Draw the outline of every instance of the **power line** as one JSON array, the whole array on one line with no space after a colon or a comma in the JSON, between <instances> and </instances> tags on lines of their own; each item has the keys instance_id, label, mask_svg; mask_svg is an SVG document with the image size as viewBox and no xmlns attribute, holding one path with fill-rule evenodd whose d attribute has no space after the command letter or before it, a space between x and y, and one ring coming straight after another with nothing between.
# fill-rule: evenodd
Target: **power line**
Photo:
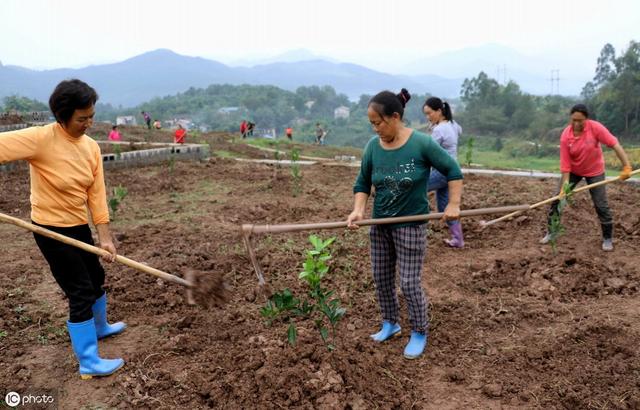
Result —
<instances>
[{"instance_id":1,"label":"power line","mask_svg":"<svg viewBox=\"0 0 640 410\"><path fill-rule=\"evenodd\" d=\"M552 68L550 77L551 91L551 95L553 95L554 93L554 82L555 84L555 93L557 95L561 94L559 92L559 87L560 79L559 74L560 70L558 69L553 69Z\"/></svg>"}]
</instances>

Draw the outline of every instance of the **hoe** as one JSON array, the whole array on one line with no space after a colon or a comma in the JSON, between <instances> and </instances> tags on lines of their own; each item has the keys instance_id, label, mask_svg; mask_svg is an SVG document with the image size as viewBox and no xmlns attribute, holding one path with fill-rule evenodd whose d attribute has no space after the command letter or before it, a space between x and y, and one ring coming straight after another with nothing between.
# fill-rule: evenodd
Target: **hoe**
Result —
<instances>
[{"instance_id":1,"label":"hoe","mask_svg":"<svg viewBox=\"0 0 640 410\"><path fill-rule=\"evenodd\" d=\"M198 290L198 296L213 296L216 303L225 300L225 286L221 278L214 281L214 285L205 290L200 286L196 286L198 276L197 272L191 269L186 270L183 278L170 274L127 258L121 255L116 255L116 261L138 270L158 277L166 281L175 283L186 287L187 291L187 303L191 305L195 305L196 301L193 294L193 290ZM44 228L4 214L0 213L0 221L15 225L44 236L64 243L81 249L99 256L108 256L109 252L105 250L49 230ZM199 295L206 292L209 295Z\"/></svg>"},{"instance_id":2,"label":"hoe","mask_svg":"<svg viewBox=\"0 0 640 410\"><path fill-rule=\"evenodd\" d=\"M560 194L555 196L547 199L534 204L523 210L518 210L493 220L480 222L481 227L484 228L494 224L521 214L528 210L534 209L544 205L555 201L561 198ZM618 177L598 182L583 186L572 191L574 194L583 191L614 182L619 181L620 177ZM637 169L631 173L632 176L636 174L640 173L640 169Z\"/></svg>"},{"instance_id":3,"label":"hoe","mask_svg":"<svg viewBox=\"0 0 640 410\"><path fill-rule=\"evenodd\" d=\"M295 232L313 230L347 228L347 221L340 221L338 222L331 222L300 224L264 225L243 224L241 228L243 240L255 272L259 283L259 287L263 287L265 282L262 270L257 260L252 243L251 238L252 234L261 233L274 233ZM432 213L430 214L363 220L357 222L357 226L364 226L390 224L441 219L444 213ZM460 217L467 217L492 214L496 214L508 212L522 212L530 209L530 205L518 205L511 206L465 210L460 212Z\"/></svg>"}]
</instances>

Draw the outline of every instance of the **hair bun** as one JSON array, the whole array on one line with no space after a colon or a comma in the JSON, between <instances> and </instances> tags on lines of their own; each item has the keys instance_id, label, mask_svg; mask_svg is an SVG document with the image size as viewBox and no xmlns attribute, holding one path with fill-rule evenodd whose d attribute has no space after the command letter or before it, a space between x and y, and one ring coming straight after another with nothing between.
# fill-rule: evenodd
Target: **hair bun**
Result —
<instances>
[{"instance_id":1,"label":"hair bun","mask_svg":"<svg viewBox=\"0 0 640 410\"><path fill-rule=\"evenodd\" d=\"M399 94L397 94L398 99L400 100L403 108L405 107L407 103L411 98L411 96L409 92L406 88L402 88Z\"/></svg>"}]
</instances>

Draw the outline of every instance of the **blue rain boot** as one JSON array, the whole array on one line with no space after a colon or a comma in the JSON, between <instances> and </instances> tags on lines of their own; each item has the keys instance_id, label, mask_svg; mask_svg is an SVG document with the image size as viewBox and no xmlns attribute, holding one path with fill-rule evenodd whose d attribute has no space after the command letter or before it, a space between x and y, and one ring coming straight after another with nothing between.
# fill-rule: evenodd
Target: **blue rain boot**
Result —
<instances>
[{"instance_id":1,"label":"blue rain boot","mask_svg":"<svg viewBox=\"0 0 640 410\"><path fill-rule=\"evenodd\" d=\"M404 357L408 359L413 359L417 358L422 355L426 346L427 340L426 334L412 331L410 339L404 350Z\"/></svg>"},{"instance_id":2,"label":"blue rain boot","mask_svg":"<svg viewBox=\"0 0 640 410\"><path fill-rule=\"evenodd\" d=\"M96 330L97 338L100 339L123 332L127 325L123 322L119 322L112 324L107 323L106 302L106 293L96 300L92 307L92 308Z\"/></svg>"},{"instance_id":3,"label":"blue rain boot","mask_svg":"<svg viewBox=\"0 0 640 410\"><path fill-rule=\"evenodd\" d=\"M401 327L397 323L393 324L387 321L383 321L382 328L378 333L370 335L373 340L377 342L383 342L387 340L396 335L399 335L401 331Z\"/></svg>"},{"instance_id":4,"label":"blue rain boot","mask_svg":"<svg viewBox=\"0 0 640 410\"><path fill-rule=\"evenodd\" d=\"M79 363L79 370L82 379L90 379L94 376L107 376L112 374L124 365L123 359L102 359L98 354L98 344L96 334L96 330L93 318L84 322L76 323L67 322L67 326L71 341L73 350Z\"/></svg>"}]
</instances>

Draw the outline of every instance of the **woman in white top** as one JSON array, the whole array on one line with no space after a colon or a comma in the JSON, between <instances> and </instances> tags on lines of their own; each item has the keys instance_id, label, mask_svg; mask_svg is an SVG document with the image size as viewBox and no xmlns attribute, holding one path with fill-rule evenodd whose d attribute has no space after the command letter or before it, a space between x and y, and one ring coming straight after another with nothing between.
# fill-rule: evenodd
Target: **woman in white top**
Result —
<instances>
[{"instance_id":1,"label":"woman in white top","mask_svg":"<svg viewBox=\"0 0 640 410\"><path fill-rule=\"evenodd\" d=\"M457 151L458 139L462 131L460 125L453 121L451 109L449 104L436 97L429 97L423 106L423 112L432 125L431 136L453 159L457 161ZM428 191L435 191L438 212L443 212L447 205L449 199L448 184L447 178L435 169L432 169L427 186ZM451 236L451 239L444 240L448 245L455 248L461 248L465 245L461 225L459 220L455 220L447 222Z\"/></svg>"}]
</instances>

